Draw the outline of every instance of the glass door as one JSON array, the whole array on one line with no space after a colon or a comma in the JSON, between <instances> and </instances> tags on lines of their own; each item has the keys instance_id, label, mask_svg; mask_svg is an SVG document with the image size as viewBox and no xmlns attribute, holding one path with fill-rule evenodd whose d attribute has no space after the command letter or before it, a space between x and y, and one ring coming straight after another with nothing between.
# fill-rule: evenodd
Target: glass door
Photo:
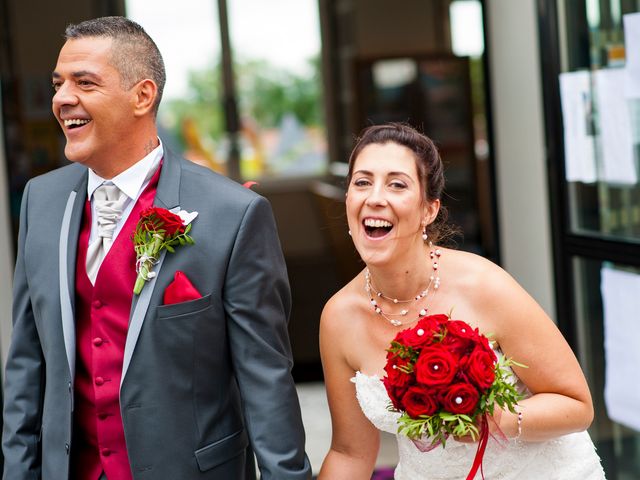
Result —
<instances>
[{"instance_id":1,"label":"glass door","mask_svg":"<svg viewBox=\"0 0 640 480\"><path fill-rule=\"evenodd\" d=\"M627 480L640 478L640 358L637 337L632 330L638 327L640 299L640 77L636 73L636 65L640 66L640 2L621 0L538 0L541 55L554 238L555 275L559 325L576 351L590 386L594 402L595 418L590 431L609 480Z\"/></svg>"}]
</instances>

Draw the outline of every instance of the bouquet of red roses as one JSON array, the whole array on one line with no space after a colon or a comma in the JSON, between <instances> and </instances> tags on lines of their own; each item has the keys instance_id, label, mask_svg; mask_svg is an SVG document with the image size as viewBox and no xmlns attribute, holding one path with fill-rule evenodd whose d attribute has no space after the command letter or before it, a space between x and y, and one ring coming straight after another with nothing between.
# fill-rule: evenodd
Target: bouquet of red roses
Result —
<instances>
[{"instance_id":1,"label":"bouquet of red roses","mask_svg":"<svg viewBox=\"0 0 640 480\"><path fill-rule=\"evenodd\" d=\"M459 437L470 435L474 440L480 439L477 456L469 478L473 478L481 461L488 438L488 416L492 416L496 404L515 413L515 406L522 397L513 384L514 380L508 367L512 365L524 366L510 359L496 356L487 337L463 321L450 319L447 315L439 314L422 317L416 325L397 334L388 351L383 381L391 401L390 410L402 412L399 422L399 433L408 436L419 444L426 438L432 441L429 449L445 443L450 434Z\"/></svg>"}]
</instances>

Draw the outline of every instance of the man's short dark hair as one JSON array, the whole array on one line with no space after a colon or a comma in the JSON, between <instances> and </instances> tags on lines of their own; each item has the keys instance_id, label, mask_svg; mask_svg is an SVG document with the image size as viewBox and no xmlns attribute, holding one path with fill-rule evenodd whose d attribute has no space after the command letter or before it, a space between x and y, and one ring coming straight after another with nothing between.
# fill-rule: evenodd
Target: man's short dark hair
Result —
<instances>
[{"instance_id":1,"label":"man's short dark hair","mask_svg":"<svg viewBox=\"0 0 640 480\"><path fill-rule=\"evenodd\" d=\"M64 36L65 40L77 39L88 37L107 37L113 40L111 56L111 61L113 65L119 72L125 88L129 89L138 82L147 78L151 79L156 83L158 90L157 96L154 106L154 113L157 113L166 80L166 74L163 60L157 45L139 24L124 17L116 16L109 16L89 20L76 24L71 24L66 28Z\"/></svg>"}]
</instances>

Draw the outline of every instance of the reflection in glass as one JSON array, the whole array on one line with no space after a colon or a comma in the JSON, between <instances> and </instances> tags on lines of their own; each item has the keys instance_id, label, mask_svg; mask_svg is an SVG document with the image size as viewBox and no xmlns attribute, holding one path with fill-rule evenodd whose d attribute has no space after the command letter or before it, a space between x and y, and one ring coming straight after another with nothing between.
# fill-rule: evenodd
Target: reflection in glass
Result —
<instances>
[{"instance_id":1,"label":"reflection in glass","mask_svg":"<svg viewBox=\"0 0 640 480\"><path fill-rule=\"evenodd\" d=\"M317 2L313 0L228 0L231 43L236 64L235 72L237 82L242 129L241 150L241 173L244 178L255 178L263 175L298 176L324 174L327 166L327 151L322 104L320 57L321 45Z\"/></svg>"},{"instance_id":2,"label":"reflection in glass","mask_svg":"<svg viewBox=\"0 0 640 480\"><path fill-rule=\"evenodd\" d=\"M589 108L584 110L583 119L589 134L582 139L566 137L578 119L572 118L570 112L564 109L563 118L565 133L565 166L568 184L570 228L573 233L640 242L640 123L640 100L630 93L626 83L624 15L639 11L638 3L616 0L605 2L587 0L579 2L565 0L559 4L566 17L566 25L560 25L561 34L566 38L560 42L566 72L589 75L586 96L589 101ZM594 171L593 178L571 178L577 162L588 160L583 157L573 155L572 138L574 143L584 143L582 151L593 151ZM563 107L568 97L575 89L561 88ZM565 72L560 80L562 88L568 77Z\"/></svg>"},{"instance_id":3,"label":"reflection in glass","mask_svg":"<svg viewBox=\"0 0 640 480\"><path fill-rule=\"evenodd\" d=\"M155 0L153 9L148 8L148 2L141 0L126 0L127 17L141 24L157 44L163 56L167 75L167 80L162 102L158 114L159 135L167 147L183 154L186 158L225 174L224 160L216 155L216 140L224 130L224 120L220 97L220 73L219 69L220 39L216 3L209 0L190 0L188 7L176 8L175 2L168 0Z\"/></svg>"},{"instance_id":4,"label":"reflection in glass","mask_svg":"<svg viewBox=\"0 0 640 480\"><path fill-rule=\"evenodd\" d=\"M640 410L635 409L635 416L629 416L618 423L610 419L610 415L618 418L620 408L613 391L614 385L623 386L625 381L628 389L624 394L630 396L638 390L639 379L637 365L631 365L626 362L611 364L625 357L624 345L620 345L620 338L628 338L631 343L637 342L637 336L623 327L626 322L634 323L637 330L637 311L630 311L624 316L618 312L628 309L633 301L637 302L637 292L628 292L635 287L627 279L634 279L636 286L640 281L640 269L626 266L575 257L573 261L575 284L574 297L578 335L578 348L579 358L589 384L594 403L595 416L590 432L602 461L608 480L629 480L640 478L640 430L632 427L640 422ZM627 371L627 379L611 378L617 371ZM638 350L637 343L632 351L627 351L631 359ZM608 387L609 393L604 395ZM614 344L611 339L617 339Z\"/></svg>"},{"instance_id":5,"label":"reflection in glass","mask_svg":"<svg viewBox=\"0 0 640 480\"><path fill-rule=\"evenodd\" d=\"M255 0L227 0L237 99L241 118L240 147L240 169L242 177L252 179L270 175L285 176L315 175L324 173L327 166L327 150L322 107L320 64L320 39L317 1L309 0L277 0L266 2ZM127 0L127 15L142 25L157 43L165 59L168 81L158 119L163 141L192 160L226 175L229 142L226 134L221 83L220 38L216 2L208 0L194 0L178 8L172 0L156 0L152 11L144 0Z\"/></svg>"}]
</instances>

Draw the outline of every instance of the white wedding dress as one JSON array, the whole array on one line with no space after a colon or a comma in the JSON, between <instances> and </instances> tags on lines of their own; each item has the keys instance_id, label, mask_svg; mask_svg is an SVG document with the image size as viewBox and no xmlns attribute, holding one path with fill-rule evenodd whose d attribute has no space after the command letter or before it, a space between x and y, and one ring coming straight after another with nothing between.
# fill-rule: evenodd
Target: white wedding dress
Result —
<instances>
[{"instance_id":1,"label":"white wedding dress","mask_svg":"<svg viewBox=\"0 0 640 480\"><path fill-rule=\"evenodd\" d=\"M486 480L601 480L605 478L593 444L587 432L583 432L564 436L550 441L539 443L511 440L505 445L498 445L496 441L490 438L484 455L483 464L484 476ZM380 430L396 435L399 453L399 463L395 470L395 480L465 480L474 460L478 444L468 444L449 439L445 448L438 447L428 452L420 452L410 439L397 433L397 420L400 414L387 410L390 401L385 388L379 377L366 375L358 371L352 380L355 384L358 401L366 417ZM474 478L481 479L480 470Z\"/></svg>"}]
</instances>

